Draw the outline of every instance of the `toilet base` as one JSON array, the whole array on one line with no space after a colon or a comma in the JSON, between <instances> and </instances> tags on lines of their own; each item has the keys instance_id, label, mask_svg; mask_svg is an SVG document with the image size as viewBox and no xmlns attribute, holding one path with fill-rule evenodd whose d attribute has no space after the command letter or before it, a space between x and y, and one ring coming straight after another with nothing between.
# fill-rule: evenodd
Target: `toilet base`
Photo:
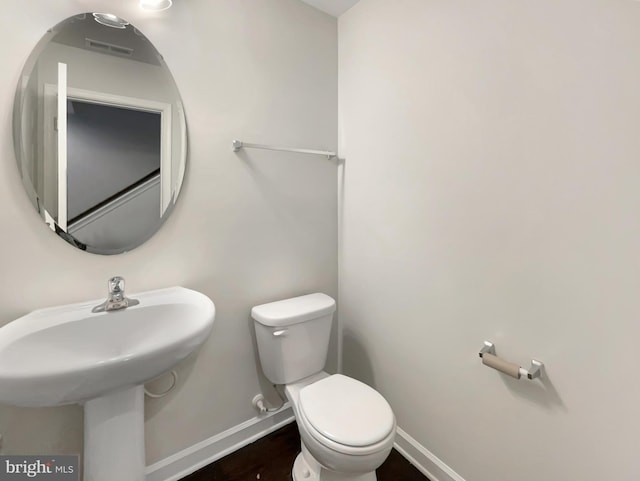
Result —
<instances>
[{"instance_id":1,"label":"toilet base","mask_svg":"<svg viewBox=\"0 0 640 481\"><path fill-rule=\"evenodd\" d=\"M292 473L293 481L377 481L377 479L375 471L364 473L342 473L328 470L318 463L309 452L306 447L302 443L302 452L298 454L294 462Z\"/></svg>"},{"instance_id":2,"label":"toilet base","mask_svg":"<svg viewBox=\"0 0 640 481\"><path fill-rule=\"evenodd\" d=\"M292 470L292 475L293 481L319 481L319 472L312 471L312 470L305 460L303 454L304 453L299 453L294 462Z\"/></svg>"}]
</instances>

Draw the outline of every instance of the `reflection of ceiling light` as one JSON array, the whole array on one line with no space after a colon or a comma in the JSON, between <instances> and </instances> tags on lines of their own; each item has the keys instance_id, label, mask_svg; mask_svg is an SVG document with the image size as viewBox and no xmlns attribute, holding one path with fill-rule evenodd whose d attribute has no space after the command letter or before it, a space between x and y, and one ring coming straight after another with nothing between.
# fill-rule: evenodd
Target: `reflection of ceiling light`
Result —
<instances>
[{"instance_id":1,"label":"reflection of ceiling light","mask_svg":"<svg viewBox=\"0 0 640 481\"><path fill-rule=\"evenodd\" d=\"M114 28L123 29L130 23L115 15L107 13L92 13L95 21L103 25Z\"/></svg>"},{"instance_id":2,"label":"reflection of ceiling light","mask_svg":"<svg viewBox=\"0 0 640 481\"><path fill-rule=\"evenodd\" d=\"M153 11L160 11L165 10L172 6L172 0L139 0L140 5L142 9Z\"/></svg>"}]
</instances>

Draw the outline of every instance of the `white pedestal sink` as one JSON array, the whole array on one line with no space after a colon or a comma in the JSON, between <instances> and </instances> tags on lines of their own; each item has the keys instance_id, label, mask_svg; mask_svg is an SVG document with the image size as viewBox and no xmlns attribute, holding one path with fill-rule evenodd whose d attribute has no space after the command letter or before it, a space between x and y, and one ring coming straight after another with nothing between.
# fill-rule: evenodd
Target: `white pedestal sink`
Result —
<instances>
[{"instance_id":1,"label":"white pedestal sink","mask_svg":"<svg viewBox=\"0 0 640 481\"><path fill-rule=\"evenodd\" d=\"M143 383L169 370L199 347L210 333L215 315L214 303L204 294L181 287L172 287L130 295L141 303L115 312L92 313L91 309L104 299L34 311L0 328L0 402L27 407L43 407L77 403L84 404L85 424L84 481L143 481L145 476L144 425L144 398Z\"/></svg>"}]
</instances>

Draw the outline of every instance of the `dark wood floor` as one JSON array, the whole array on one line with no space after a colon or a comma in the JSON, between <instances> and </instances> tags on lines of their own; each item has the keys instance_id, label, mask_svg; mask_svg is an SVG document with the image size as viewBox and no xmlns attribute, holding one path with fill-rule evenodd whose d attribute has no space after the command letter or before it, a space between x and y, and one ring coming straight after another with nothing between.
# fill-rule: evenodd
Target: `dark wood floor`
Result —
<instances>
[{"instance_id":1,"label":"dark wood floor","mask_svg":"<svg viewBox=\"0 0 640 481\"><path fill-rule=\"evenodd\" d=\"M292 481L291 470L295 458L300 450L300 439L296 424L294 422L255 442L186 477L181 481ZM377 471L378 481L430 481L394 449L389 457Z\"/></svg>"}]
</instances>

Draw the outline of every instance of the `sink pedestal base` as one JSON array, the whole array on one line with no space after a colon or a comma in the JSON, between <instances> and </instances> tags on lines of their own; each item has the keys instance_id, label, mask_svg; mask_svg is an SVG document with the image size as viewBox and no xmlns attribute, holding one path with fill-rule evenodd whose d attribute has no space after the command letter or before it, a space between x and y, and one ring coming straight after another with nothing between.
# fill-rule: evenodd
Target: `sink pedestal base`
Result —
<instances>
[{"instance_id":1,"label":"sink pedestal base","mask_svg":"<svg viewBox=\"0 0 640 481\"><path fill-rule=\"evenodd\" d=\"M84 481L145 481L144 406L144 386L137 386L123 391L120 391L87 401L84 406Z\"/></svg>"}]
</instances>

